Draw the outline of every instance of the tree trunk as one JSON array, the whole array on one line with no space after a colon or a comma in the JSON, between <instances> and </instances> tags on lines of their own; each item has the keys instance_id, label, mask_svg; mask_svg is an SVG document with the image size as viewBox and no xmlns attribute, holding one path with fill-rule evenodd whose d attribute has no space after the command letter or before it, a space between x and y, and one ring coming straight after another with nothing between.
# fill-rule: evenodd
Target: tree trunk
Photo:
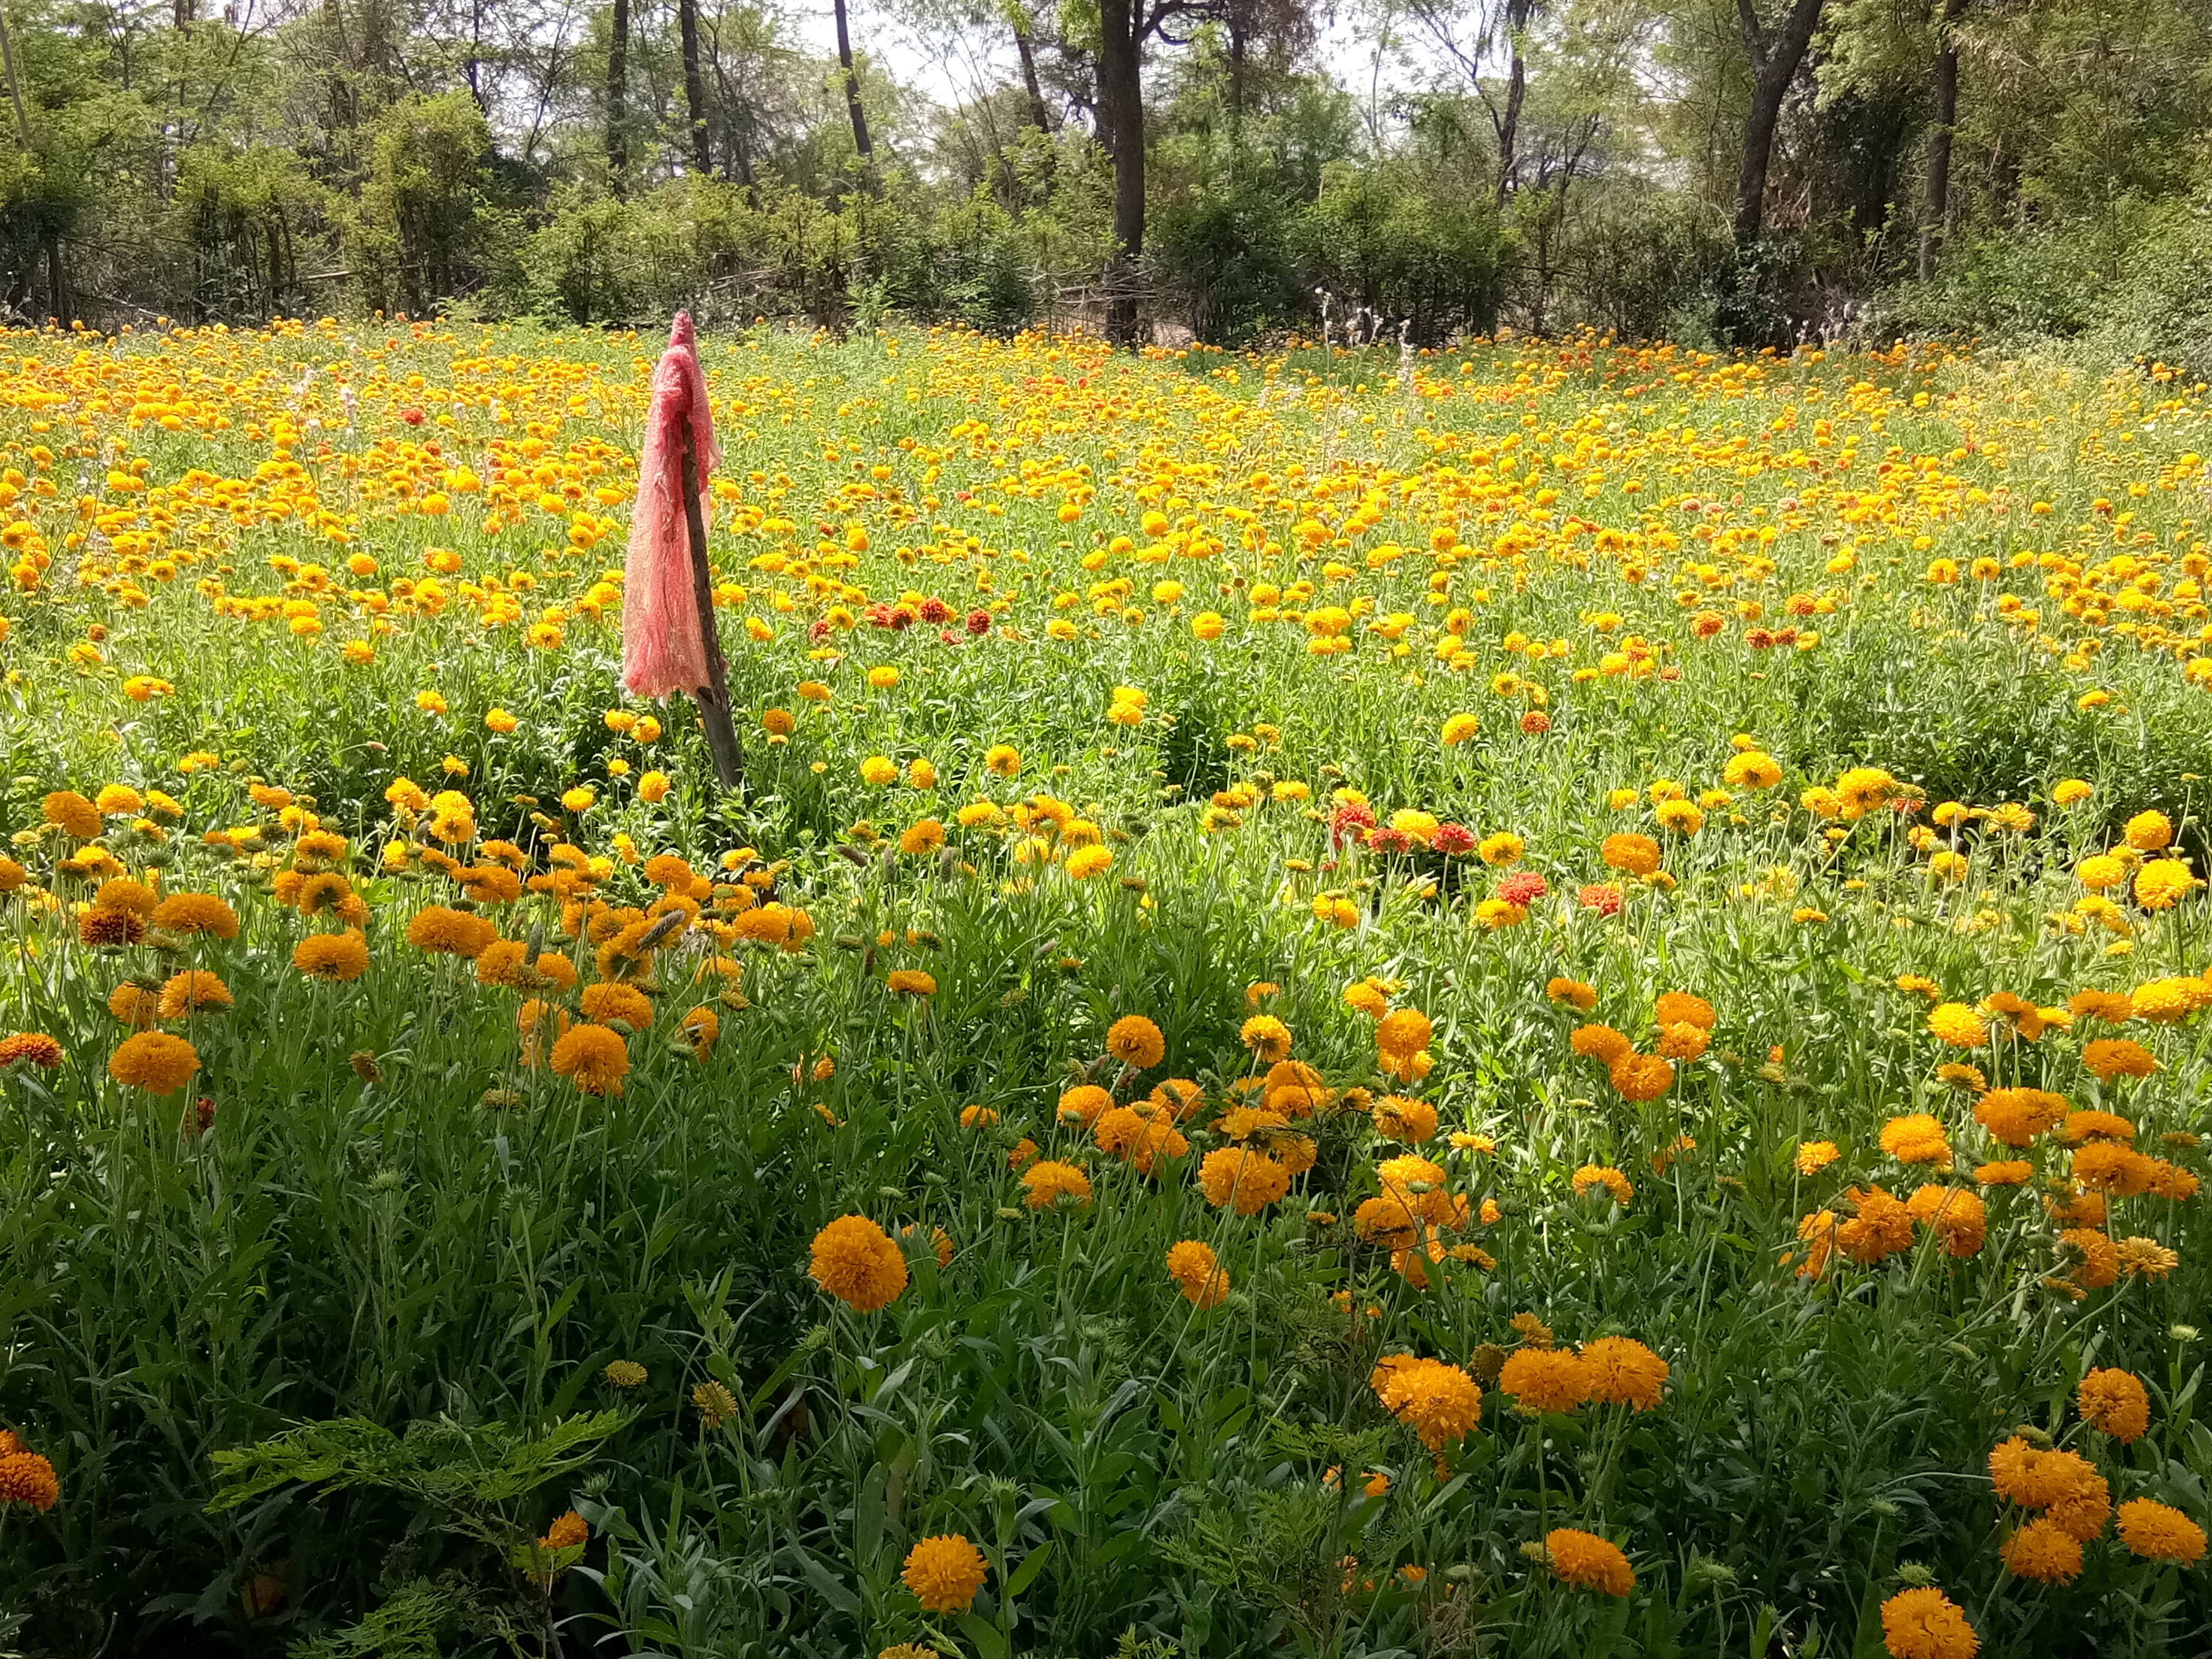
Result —
<instances>
[{"instance_id":1,"label":"tree trunk","mask_svg":"<svg viewBox=\"0 0 2212 1659\"><path fill-rule=\"evenodd\" d=\"M1495 195L1498 206L1503 209L1510 192L1516 168L1517 124L1526 94L1526 66L1516 40L1511 55L1506 106L1504 117L1498 127L1498 173Z\"/></svg>"},{"instance_id":2,"label":"tree trunk","mask_svg":"<svg viewBox=\"0 0 2212 1659\"><path fill-rule=\"evenodd\" d=\"M195 21L195 9L194 0L174 0L173 9L174 28L179 33L188 33Z\"/></svg>"},{"instance_id":3,"label":"tree trunk","mask_svg":"<svg viewBox=\"0 0 2212 1659\"><path fill-rule=\"evenodd\" d=\"M1935 114L1929 144L1926 207L1918 243L1918 276L1923 282L1932 279L1935 271L1936 255L1948 221L1950 168L1957 109L1958 59L1955 40L1950 27L1955 17L1959 0L1948 0L1937 15L1938 38L1935 67Z\"/></svg>"},{"instance_id":4,"label":"tree trunk","mask_svg":"<svg viewBox=\"0 0 2212 1659\"><path fill-rule=\"evenodd\" d=\"M629 0L613 0L611 39L606 75L605 108L606 155L612 190L617 198L624 192L628 167L626 88L630 17Z\"/></svg>"},{"instance_id":5,"label":"tree trunk","mask_svg":"<svg viewBox=\"0 0 2212 1659\"><path fill-rule=\"evenodd\" d=\"M1132 0L1099 0L1101 41L1097 73L1099 133L1112 155L1115 172L1114 230L1116 246L1108 269L1109 299L1108 336L1118 344L1133 344L1138 332L1137 267L1142 251L1145 217L1145 144L1139 40Z\"/></svg>"},{"instance_id":6,"label":"tree trunk","mask_svg":"<svg viewBox=\"0 0 2212 1659\"><path fill-rule=\"evenodd\" d=\"M711 173L712 166L704 82L702 72L696 0L678 0L686 105L690 130L691 148L696 170L702 175Z\"/></svg>"},{"instance_id":7,"label":"tree trunk","mask_svg":"<svg viewBox=\"0 0 2212 1659\"><path fill-rule=\"evenodd\" d=\"M1527 66L1521 46L1534 14L1536 0L1510 0L1504 15L1510 55L1509 78L1504 111L1501 118L1493 112L1498 155L1498 172L1495 194L1496 204L1502 210L1516 183L1518 124L1526 101Z\"/></svg>"},{"instance_id":8,"label":"tree trunk","mask_svg":"<svg viewBox=\"0 0 2212 1659\"><path fill-rule=\"evenodd\" d=\"M1756 241L1763 230L1765 197L1775 133L1784 100L1807 52L1824 0L1795 0L1779 35L1771 41L1765 38L1750 0L1736 0L1744 46L1753 75L1753 98L1744 125L1734 219L1734 238L1740 252Z\"/></svg>"},{"instance_id":9,"label":"tree trunk","mask_svg":"<svg viewBox=\"0 0 2212 1659\"><path fill-rule=\"evenodd\" d=\"M1033 41L1025 26L1018 22L1013 32L1032 120L1039 131L1049 137L1053 131L1048 110L1042 94L1035 58Z\"/></svg>"},{"instance_id":10,"label":"tree trunk","mask_svg":"<svg viewBox=\"0 0 2212 1659\"><path fill-rule=\"evenodd\" d=\"M1230 131L1230 165L1233 173L1237 163L1245 94L1248 49L1246 33L1233 8L1225 21L1228 35L1228 107Z\"/></svg>"},{"instance_id":11,"label":"tree trunk","mask_svg":"<svg viewBox=\"0 0 2212 1659\"><path fill-rule=\"evenodd\" d=\"M850 46L846 0L834 0L836 37L843 88L857 154L864 166L872 166L872 153Z\"/></svg>"}]
</instances>

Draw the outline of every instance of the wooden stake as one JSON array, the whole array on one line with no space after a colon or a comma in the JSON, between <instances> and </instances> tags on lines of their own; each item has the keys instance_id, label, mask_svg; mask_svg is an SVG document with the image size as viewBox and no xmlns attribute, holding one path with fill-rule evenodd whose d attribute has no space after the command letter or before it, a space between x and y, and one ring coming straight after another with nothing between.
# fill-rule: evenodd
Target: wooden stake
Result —
<instances>
[{"instance_id":1,"label":"wooden stake","mask_svg":"<svg viewBox=\"0 0 2212 1659\"><path fill-rule=\"evenodd\" d=\"M695 693L716 775L724 788L743 793L744 782L741 745L732 722L725 661L714 615L706 531L701 507L696 446L689 414L679 417L683 441L682 483L694 584L708 683Z\"/></svg>"}]
</instances>

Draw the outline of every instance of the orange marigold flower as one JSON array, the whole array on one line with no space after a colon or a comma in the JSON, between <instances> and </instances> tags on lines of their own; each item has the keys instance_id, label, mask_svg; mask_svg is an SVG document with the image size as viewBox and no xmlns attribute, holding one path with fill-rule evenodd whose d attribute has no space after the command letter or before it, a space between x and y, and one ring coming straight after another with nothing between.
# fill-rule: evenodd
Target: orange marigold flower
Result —
<instances>
[{"instance_id":1,"label":"orange marigold flower","mask_svg":"<svg viewBox=\"0 0 2212 1659\"><path fill-rule=\"evenodd\" d=\"M1146 1070L1159 1064L1165 1055L1164 1038L1157 1024L1142 1015L1127 1015L1114 1022L1106 1036L1107 1052L1139 1070Z\"/></svg>"},{"instance_id":2,"label":"orange marigold flower","mask_svg":"<svg viewBox=\"0 0 2212 1659\"><path fill-rule=\"evenodd\" d=\"M907 1555L901 1577L927 1612L943 1613L963 1613L971 1607L987 1577L987 1563L981 1551L963 1534L946 1534L922 1538Z\"/></svg>"},{"instance_id":3,"label":"orange marigold flower","mask_svg":"<svg viewBox=\"0 0 2212 1659\"><path fill-rule=\"evenodd\" d=\"M1223 1299L1230 1289L1227 1273L1219 1267L1214 1251L1202 1241L1185 1240L1172 1245L1166 1253L1165 1264L1169 1275L1177 1283L1184 1297L1200 1309L1211 1308Z\"/></svg>"},{"instance_id":4,"label":"orange marigold flower","mask_svg":"<svg viewBox=\"0 0 2212 1659\"><path fill-rule=\"evenodd\" d=\"M1231 1205L1239 1215L1252 1216L1280 1199L1289 1190L1290 1172L1266 1153L1233 1146L1212 1152L1200 1162L1200 1183L1209 1202L1217 1207Z\"/></svg>"},{"instance_id":5,"label":"orange marigold flower","mask_svg":"<svg viewBox=\"0 0 2212 1659\"><path fill-rule=\"evenodd\" d=\"M1571 1411L1590 1396L1596 1379L1583 1357L1564 1351L1522 1346L1507 1357L1498 1380L1500 1389L1516 1401L1516 1409L1528 1413Z\"/></svg>"},{"instance_id":6,"label":"orange marigold flower","mask_svg":"<svg viewBox=\"0 0 2212 1659\"><path fill-rule=\"evenodd\" d=\"M1089 1206L1092 1190L1087 1176L1079 1166L1061 1161L1044 1160L1032 1164L1024 1171L1021 1181L1025 1189L1024 1204L1034 1211L1052 1207L1057 1200L1064 1195L1079 1200L1078 1208Z\"/></svg>"},{"instance_id":7,"label":"orange marigold flower","mask_svg":"<svg viewBox=\"0 0 2212 1659\"><path fill-rule=\"evenodd\" d=\"M2102 1432L2124 1443L2132 1443L2148 1431L2149 1405L2147 1392L2140 1380L2124 1369L2102 1368L2088 1370L2077 1389L2077 1401L2082 1419Z\"/></svg>"},{"instance_id":8,"label":"orange marigold flower","mask_svg":"<svg viewBox=\"0 0 2212 1659\"><path fill-rule=\"evenodd\" d=\"M2000 1549L2000 1556L2012 1574L2046 1583L2066 1583L2079 1576L2084 1565L2081 1543L2049 1519L2039 1518L2027 1522L2005 1540Z\"/></svg>"},{"instance_id":9,"label":"orange marigold flower","mask_svg":"<svg viewBox=\"0 0 2212 1659\"><path fill-rule=\"evenodd\" d=\"M62 1046L55 1038L46 1033L17 1032L0 1040L0 1070L19 1063L37 1066L42 1069L53 1070L61 1065L64 1056Z\"/></svg>"},{"instance_id":10,"label":"orange marigold flower","mask_svg":"<svg viewBox=\"0 0 2212 1659\"><path fill-rule=\"evenodd\" d=\"M1618 1597L1627 1596L1634 1589L1634 1573L1625 1554L1615 1546L1599 1535L1571 1528L1554 1528L1546 1535L1546 1553L1553 1570L1564 1583Z\"/></svg>"},{"instance_id":11,"label":"orange marigold flower","mask_svg":"<svg viewBox=\"0 0 2212 1659\"><path fill-rule=\"evenodd\" d=\"M822 1290L860 1312L874 1312L902 1295L908 1282L908 1267L898 1246L878 1223L865 1216L849 1215L835 1219L818 1231L812 1243L810 1276Z\"/></svg>"},{"instance_id":12,"label":"orange marigold flower","mask_svg":"<svg viewBox=\"0 0 2212 1659\"><path fill-rule=\"evenodd\" d=\"M1601 1403L1626 1404L1640 1412L1657 1407L1670 1370L1668 1363L1639 1341L1622 1337L1604 1337L1584 1346L1580 1352L1590 1382L1589 1397Z\"/></svg>"},{"instance_id":13,"label":"orange marigold flower","mask_svg":"<svg viewBox=\"0 0 2212 1659\"><path fill-rule=\"evenodd\" d=\"M51 1462L44 1456L20 1449L0 1454L0 1504L20 1504L42 1513L52 1510L59 1498L59 1482Z\"/></svg>"},{"instance_id":14,"label":"orange marigold flower","mask_svg":"<svg viewBox=\"0 0 2212 1659\"><path fill-rule=\"evenodd\" d=\"M605 1025L581 1022L565 1030L554 1043L550 1057L551 1069L558 1075L571 1078L584 1094L608 1096L620 1095L629 1065L627 1046L622 1036Z\"/></svg>"},{"instance_id":15,"label":"orange marigold flower","mask_svg":"<svg viewBox=\"0 0 2212 1659\"><path fill-rule=\"evenodd\" d=\"M183 1039L157 1031L141 1031L125 1040L111 1056L108 1064L109 1073L118 1083L128 1087L143 1087L154 1095L167 1095L184 1085L199 1068L199 1057L192 1044Z\"/></svg>"},{"instance_id":16,"label":"orange marigold flower","mask_svg":"<svg viewBox=\"0 0 2212 1659\"><path fill-rule=\"evenodd\" d=\"M1425 1448L1435 1454L1463 1438L1480 1424L1482 1391L1465 1370L1438 1360L1395 1353L1379 1361L1370 1377L1370 1385L1387 1411L1415 1430Z\"/></svg>"},{"instance_id":17,"label":"orange marigold flower","mask_svg":"<svg viewBox=\"0 0 2212 1659\"><path fill-rule=\"evenodd\" d=\"M2191 1565L2205 1555L2206 1533L2180 1510L2148 1498L2135 1498L2119 1505L2116 1515L2121 1539L2131 1553L2144 1559L2172 1560Z\"/></svg>"},{"instance_id":18,"label":"orange marigold flower","mask_svg":"<svg viewBox=\"0 0 2212 1659\"><path fill-rule=\"evenodd\" d=\"M1893 1659L1971 1659L1979 1648L1979 1638L1961 1609L1935 1587L1914 1587L1899 1592L1882 1603L1881 1614L1885 1645Z\"/></svg>"}]
</instances>

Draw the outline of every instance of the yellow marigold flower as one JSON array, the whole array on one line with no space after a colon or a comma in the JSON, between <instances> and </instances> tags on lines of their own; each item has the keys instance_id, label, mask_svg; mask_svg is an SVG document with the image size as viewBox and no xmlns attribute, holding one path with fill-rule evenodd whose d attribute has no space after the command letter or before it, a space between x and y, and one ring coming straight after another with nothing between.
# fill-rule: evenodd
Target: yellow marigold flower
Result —
<instances>
[{"instance_id":1,"label":"yellow marigold flower","mask_svg":"<svg viewBox=\"0 0 2212 1659\"><path fill-rule=\"evenodd\" d=\"M1127 1015L1115 1021L1108 1031L1106 1043L1107 1053L1139 1070L1146 1070L1160 1064L1165 1054L1164 1039L1157 1024L1141 1015Z\"/></svg>"},{"instance_id":2,"label":"yellow marigold flower","mask_svg":"<svg viewBox=\"0 0 2212 1659\"><path fill-rule=\"evenodd\" d=\"M1771 787L1781 781L1782 769L1771 755L1757 750L1747 750L1734 754L1723 768L1723 781L1729 787L1763 789Z\"/></svg>"},{"instance_id":3,"label":"yellow marigold flower","mask_svg":"<svg viewBox=\"0 0 2212 1659\"><path fill-rule=\"evenodd\" d=\"M627 1046L620 1034L604 1025L580 1022L564 1032L554 1044L550 1057L551 1069L558 1075L571 1078L583 1093L593 1095L620 1095L629 1065Z\"/></svg>"},{"instance_id":4,"label":"yellow marigold flower","mask_svg":"<svg viewBox=\"0 0 2212 1659\"><path fill-rule=\"evenodd\" d=\"M615 1387L626 1390L632 1389L644 1383L647 1379L647 1369L635 1362L625 1359L617 1359L609 1363L603 1371L606 1380Z\"/></svg>"},{"instance_id":5,"label":"yellow marigold flower","mask_svg":"<svg viewBox=\"0 0 2212 1659\"><path fill-rule=\"evenodd\" d=\"M1885 1645L1893 1659L1973 1659L1980 1641L1962 1610L1935 1587L1916 1587L1905 1589L1881 1604L1881 1614Z\"/></svg>"},{"instance_id":6,"label":"yellow marigold flower","mask_svg":"<svg viewBox=\"0 0 2212 1659\"><path fill-rule=\"evenodd\" d=\"M1947 1044L1960 1048L1973 1048L1980 1046L1987 1041L1987 1029L1984 1021L1971 1006L1960 1003L1942 1003L1931 1010L1927 1018L1927 1028L1930 1033Z\"/></svg>"},{"instance_id":7,"label":"yellow marigold flower","mask_svg":"<svg viewBox=\"0 0 2212 1659\"><path fill-rule=\"evenodd\" d=\"M891 993L921 998L933 996L938 987L933 976L926 971L912 969L896 969L888 975L887 987Z\"/></svg>"},{"instance_id":8,"label":"yellow marigold flower","mask_svg":"<svg viewBox=\"0 0 2212 1659\"><path fill-rule=\"evenodd\" d=\"M0 1507L17 1503L40 1513L50 1511L59 1499L59 1482L49 1459L27 1450L10 1433L0 1432L7 1445L0 1450Z\"/></svg>"},{"instance_id":9,"label":"yellow marigold flower","mask_svg":"<svg viewBox=\"0 0 2212 1659\"><path fill-rule=\"evenodd\" d=\"M585 1019L606 1024L617 1020L629 1026L633 1033L646 1029L652 1023L653 1013L651 1000L632 985L622 982L599 981L584 988L580 998L580 1009Z\"/></svg>"},{"instance_id":10,"label":"yellow marigold flower","mask_svg":"<svg viewBox=\"0 0 2212 1659\"><path fill-rule=\"evenodd\" d=\"M2054 803L2063 807L2070 805L2088 799L2094 793L2093 786L2086 781L2076 778L2062 779L2052 786L2051 796Z\"/></svg>"},{"instance_id":11,"label":"yellow marigold flower","mask_svg":"<svg viewBox=\"0 0 2212 1659\"><path fill-rule=\"evenodd\" d=\"M1230 1289L1227 1275L1218 1266L1214 1251L1201 1241L1185 1240L1172 1245L1166 1253L1165 1263L1168 1273L1177 1283L1184 1297L1202 1310L1219 1304Z\"/></svg>"},{"instance_id":12,"label":"yellow marigold flower","mask_svg":"<svg viewBox=\"0 0 2212 1659\"><path fill-rule=\"evenodd\" d=\"M1093 844L1078 848L1066 857L1063 868L1071 879L1085 880L1103 873L1112 866L1115 860L1112 854L1103 846Z\"/></svg>"},{"instance_id":13,"label":"yellow marigold flower","mask_svg":"<svg viewBox=\"0 0 2212 1659\"><path fill-rule=\"evenodd\" d=\"M2146 860L2136 872L2132 888L2137 902L2148 911L2168 910L2204 883L2192 873L2185 860L2178 857Z\"/></svg>"},{"instance_id":14,"label":"yellow marigold flower","mask_svg":"<svg viewBox=\"0 0 2212 1659\"><path fill-rule=\"evenodd\" d=\"M1698 805L1686 799L1675 799L1660 802L1655 809L1655 817L1662 829L1687 836L1693 836L1701 830L1705 821L1705 814Z\"/></svg>"},{"instance_id":15,"label":"yellow marigold flower","mask_svg":"<svg viewBox=\"0 0 2212 1659\"><path fill-rule=\"evenodd\" d=\"M571 1510L556 1517L538 1542L541 1548L550 1551L574 1547L588 1541L589 1528L577 1511Z\"/></svg>"},{"instance_id":16,"label":"yellow marigold flower","mask_svg":"<svg viewBox=\"0 0 2212 1659\"><path fill-rule=\"evenodd\" d=\"M900 774L897 764L885 757L876 755L865 757L860 767L860 775L863 781L872 786L883 787L896 782Z\"/></svg>"},{"instance_id":17,"label":"yellow marigold flower","mask_svg":"<svg viewBox=\"0 0 2212 1659\"><path fill-rule=\"evenodd\" d=\"M1477 717L1471 714L1462 713L1451 715L1443 722L1439 738L1443 746L1453 747L1463 744L1478 734L1480 727Z\"/></svg>"},{"instance_id":18,"label":"yellow marigold flower","mask_svg":"<svg viewBox=\"0 0 2212 1659\"><path fill-rule=\"evenodd\" d=\"M2172 842L2173 828L2171 819L2162 812L2153 808L2136 814L2126 822L2124 832L2127 845L2139 852L2150 853L2163 849Z\"/></svg>"},{"instance_id":19,"label":"yellow marigold flower","mask_svg":"<svg viewBox=\"0 0 2212 1659\"><path fill-rule=\"evenodd\" d=\"M1571 1528L1555 1528L1546 1534L1545 1554L1553 1571L1563 1583L1618 1597L1631 1595L1634 1586L1634 1573L1626 1556L1617 1547L1599 1535Z\"/></svg>"},{"instance_id":20,"label":"yellow marigold flower","mask_svg":"<svg viewBox=\"0 0 2212 1659\"><path fill-rule=\"evenodd\" d=\"M944 824L936 817L927 817L908 827L901 836L899 841L900 852L909 856L922 856L934 852L945 845L945 833Z\"/></svg>"},{"instance_id":21,"label":"yellow marigold flower","mask_svg":"<svg viewBox=\"0 0 2212 1659\"><path fill-rule=\"evenodd\" d=\"M107 1069L114 1080L126 1087L141 1087L155 1095L167 1095L184 1085L200 1067L197 1050L188 1041L164 1033L151 1030L139 1032L125 1039L110 1057Z\"/></svg>"},{"instance_id":22,"label":"yellow marigold flower","mask_svg":"<svg viewBox=\"0 0 2212 1659\"><path fill-rule=\"evenodd\" d=\"M1079 1207L1086 1207L1091 1201L1091 1189L1088 1176L1079 1167L1064 1161L1043 1160L1030 1164L1023 1173L1022 1182L1025 1189L1024 1204L1034 1210L1050 1208L1064 1195L1079 1200Z\"/></svg>"},{"instance_id":23,"label":"yellow marigold flower","mask_svg":"<svg viewBox=\"0 0 2212 1659\"><path fill-rule=\"evenodd\" d=\"M903 1581L926 1611L937 1613L966 1613L987 1579L987 1562L976 1547L962 1534L946 1534L923 1538L908 1554L902 1573Z\"/></svg>"},{"instance_id":24,"label":"yellow marigold flower","mask_svg":"<svg viewBox=\"0 0 2212 1659\"><path fill-rule=\"evenodd\" d=\"M1479 855L1486 864L1496 866L1506 866L1516 862L1523 856L1524 844L1522 837L1512 833L1501 831L1483 838L1478 847Z\"/></svg>"},{"instance_id":25,"label":"yellow marigold flower","mask_svg":"<svg viewBox=\"0 0 2212 1659\"><path fill-rule=\"evenodd\" d=\"M874 1312L900 1297L908 1284L908 1270L898 1246L878 1224L866 1216L849 1215L830 1222L815 1235L809 1274L821 1289L860 1312Z\"/></svg>"},{"instance_id":26,"label":"yellow marigold flower","mask_svg":"<svg viewBox=\"0 0 2212 1659\"><path fill-rule=\"evenodd\" d=\"M1284 1022L1271 1015L1255 1015L1244 1021L1240 1030L1240 1039L1260 1063L1272 1064L1287 1058L1292 1045L1292 1033Z\"/></svg>"}]
</instances>

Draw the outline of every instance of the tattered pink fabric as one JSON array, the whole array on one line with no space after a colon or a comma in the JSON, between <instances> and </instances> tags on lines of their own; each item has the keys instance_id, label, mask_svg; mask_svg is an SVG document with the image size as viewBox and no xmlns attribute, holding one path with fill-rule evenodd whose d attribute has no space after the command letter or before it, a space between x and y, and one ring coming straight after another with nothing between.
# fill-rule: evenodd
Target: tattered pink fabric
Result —
<instances>
[{"instance_id":1,"label":"tattered pink fabric","mask_svg":"<svg viewBox=\"0 0 2212 1659\"><path fill-rule=\"evenodd\" d=\"M696 690L710 684L693 576L682 483L683 441L680 422L688 414L694 434L702 520L712 519L707 481L720 459L713 434L711 410L689 313L678 313L672 322L669 344L654 373L626 562L623 607L623 684L636 696L663 696L673 690Z\"/></svg>"}]
</instances>

